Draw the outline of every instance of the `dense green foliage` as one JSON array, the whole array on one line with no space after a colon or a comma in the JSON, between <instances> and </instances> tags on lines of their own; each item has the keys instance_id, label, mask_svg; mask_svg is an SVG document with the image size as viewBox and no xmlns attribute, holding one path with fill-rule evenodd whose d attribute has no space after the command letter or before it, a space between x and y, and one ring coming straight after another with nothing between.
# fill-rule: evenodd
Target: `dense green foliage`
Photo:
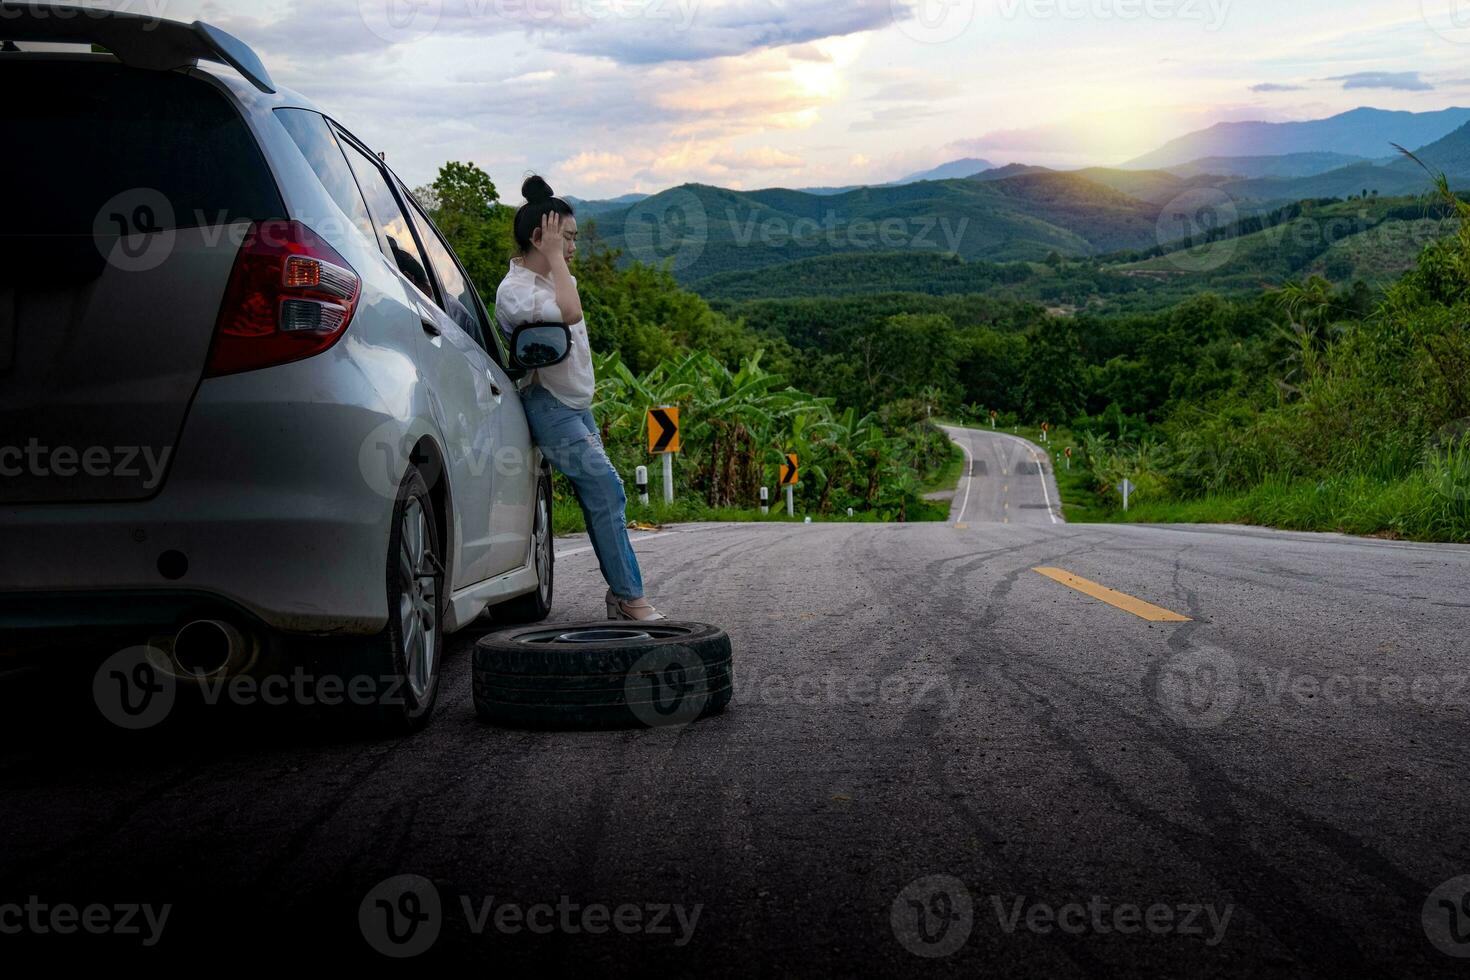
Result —
<instances>
[{"instance_id":1,"label":"dense green foliage","mask_svg":"<svg viewBox=\"0 0 1470 980\"><path fill-rule=\"evenodd\" d=\"M1139 484L1144 516L1225 519L1434 539L1470 540L1470 245L1470 207L1443 192L1457 219L1457 233L1426 248L1413 269L1375 299L1362 290L1337 291L1317 277L1269 293L1248 312L1226 304L1198 323L1196 352L1181 350L1167 389L1157 385L1130 403L1109 399L1108 417L1077 420L1099 493L1105 497L1124 475ZM1099 378L1117 377L1138 359L1106 364Z\"/></svg>"}]
</instances>

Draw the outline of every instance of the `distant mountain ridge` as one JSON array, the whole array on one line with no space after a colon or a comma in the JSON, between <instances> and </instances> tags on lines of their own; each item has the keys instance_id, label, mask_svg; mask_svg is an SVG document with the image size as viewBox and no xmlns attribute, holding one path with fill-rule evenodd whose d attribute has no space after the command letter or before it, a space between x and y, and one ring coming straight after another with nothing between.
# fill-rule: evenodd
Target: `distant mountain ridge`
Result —
<instances>
[{"instance_id":1,"label":"distant mountain ridge","mask_svg":"<svg viewBox=\"0 0 1470 980\"><path fill-rule=\"evenodd\" d=\"M1320 120L1282 123L1256 122L1226 122L1174 139L1157 149L1124 164L1129 169L1163 169L1213 157L1244 157L1277 156L1299 153L1335 153L1367 158L1383 158L1393 142L1407 146L1425 146L1470 123L1470 108L1455 108L1419 113L1363 107Z\"/></svg>"},{"instance_id":2,"label":"distant mountain ridge","mask_svg":"<svg viewBox=\"0 0 1470 980\"><path fill-rule=\"evenodd\" d=\"M888 186L905 184L931 180L962 179L994 168L994 164L986 160L978 158L966 158L946 163L931 169L917 172L904 177Z\"/></svg>"}]
</instances>

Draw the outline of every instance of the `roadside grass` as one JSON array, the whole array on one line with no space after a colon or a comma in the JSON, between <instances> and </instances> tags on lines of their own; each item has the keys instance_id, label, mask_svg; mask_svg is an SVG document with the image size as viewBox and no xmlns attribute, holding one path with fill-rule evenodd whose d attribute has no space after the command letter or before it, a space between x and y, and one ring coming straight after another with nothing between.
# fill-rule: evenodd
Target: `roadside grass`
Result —
<instances>
[{"instance_id":1,"label":"roadside grass","mask_svg":"<svg viewBox=\"0 0 1470 980\"><path fill-rule=\"evenodd\" d=\"M1331 532L1418 541L1470 543L1470 487L1462 483L1448 486L1427 469L1393 481L1359 474L1318 481L1273 479L1247 491L1184 500L1138 501L1126 515L1120 509L1104 512L1098 519L1106 522L1157 523L1235 523L1304 531Z\"/></svg>"},{"instance_id":2,"label":"roadside grass","mask_svg":"<svg viewBox=\"0 0 1470 980\"><path fill-rule=\"evenodd\" d=\"M772 488L773 496L770 513L762 516L758 506L747 508L712 508L696 497L676 498L673 504L664 504L654 485L647 507L639 503L636 494L630 493L626 515L629 522L657 526L687 523L803 523L808 515L814 523L884 523L880 513L859 511L850 517L843 511L825 515L803 513L799 503L794 517L787 517L784 494L777 488ZM557 536L586 532L586 525L575 496L557 493L553 510L553 532ZM942 522L948 519L949 505L922 502L911 506L909 522ZM963 462L963 454L955 447L961 463L955 467L955 482Z\"/></svg>"},{"instance_id":3,"label":"roadside grass","mask_svg":"<svg viewBox=\"0 0 1470 980\"><path fill-rule=\"evenodd\" d=\"M964 474L965 464L965 454L958 444L951 442L949 456L945 463L921 484L920 493L940 492L957 489L960 480Z\"/></svg>"}]
</instances>

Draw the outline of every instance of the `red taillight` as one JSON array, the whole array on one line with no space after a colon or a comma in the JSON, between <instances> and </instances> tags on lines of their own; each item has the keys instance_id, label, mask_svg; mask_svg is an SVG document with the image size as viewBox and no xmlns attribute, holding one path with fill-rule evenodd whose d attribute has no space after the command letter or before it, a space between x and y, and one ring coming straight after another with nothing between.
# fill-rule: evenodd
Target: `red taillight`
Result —
<instances>
[{"instance_id":1,"label":"red taillight","mask_svg":"<svg viewBox=\"0 0 1470 980\"><path fill-rule=\"evenodd\" d=\"M305 225L290 221L270 221L253 224L236 259L221 309L205 376L226 375L299 360L325 351L339 340L350 322L360 297L361 280L338 253Z\"/></svg>"}]
</instances>

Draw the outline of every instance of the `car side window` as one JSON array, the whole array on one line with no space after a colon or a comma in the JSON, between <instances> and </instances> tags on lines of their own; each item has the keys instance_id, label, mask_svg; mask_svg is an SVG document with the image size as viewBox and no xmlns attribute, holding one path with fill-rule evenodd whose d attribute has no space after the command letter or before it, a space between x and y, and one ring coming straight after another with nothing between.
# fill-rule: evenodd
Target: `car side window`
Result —
<instances>
[{"instance_id":1,"label":"car side window","mask_svg":"<svg viewBox=\"0 0 1470 980\"><path fill-rule=\"evenodd\" d=\"M276 116L296 144L324 187L346 216L371 240L377 236L361 191L336 136L324 117L310 110L283 108L276 110Z\"/></svg>"},{"instance_id":2,"label":"car side window","mask_svg":"<svg viewBox=\"0 0 1470 980\"><path fill-rule=\"evenodd\" d=\"M427 297L434 299L434 289L427 272L428 265L417 243L408 221L379 163L348 141L344 146L348 160L364 195L384 251ZM417 271L412 271L412 263L417 263ZM406 264L405 258L413 261Z\"/></svg>"},{"instance_id":3,"label":"car side window","mask_svg":"<svg viewBox=\"0 0 1470 980\"><path fill-rule=\"evenodd\" d=\"M449 247L426 216L414 205L410 205L410 214L416 226L444 295L444 310L483 346L487 346L486 335L488 325L481 317L477 300L472 288Z\"/></svg>"}]
</instances>

